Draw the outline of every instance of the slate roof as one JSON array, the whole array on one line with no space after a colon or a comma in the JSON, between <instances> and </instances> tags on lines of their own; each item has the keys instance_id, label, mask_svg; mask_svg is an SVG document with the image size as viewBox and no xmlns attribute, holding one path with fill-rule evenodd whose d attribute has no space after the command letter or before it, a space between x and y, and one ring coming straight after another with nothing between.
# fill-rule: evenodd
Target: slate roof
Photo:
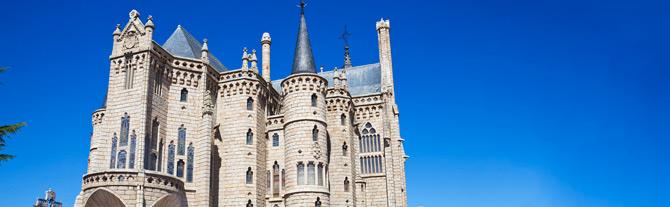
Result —
<instances>
[{"instance_id":1,"label":"slate roof","mask_svg":"<svg viewBox=\"0 0 670 207\"><path fill-rule=\"evenodd\" d=\"M381 68L379 63L374 63L372 64L364 65L347 68L346 72L348 87L351 96L359 96L381 92ZM324 78L328 81L328 86L333 88L333 71L325 71L317 74ZM284 80L282 79L271 81L273 88L277 91L281 91L281 82Z\"/></svg>"},{"instance_id":2,"label":"slate roof","mask_svg":"<svg viewBox=\"0 0 670 207\"><path fill-rule=\"evenodd\" d=\"M174 56L197 59L200 59L201 57L202 44L196 39L187 31L180 24L177 28L162 46L164 49ZM224 72L229 70L210 52L208 58L211 66L220 72Z\"/></svg>"}]
</instances>

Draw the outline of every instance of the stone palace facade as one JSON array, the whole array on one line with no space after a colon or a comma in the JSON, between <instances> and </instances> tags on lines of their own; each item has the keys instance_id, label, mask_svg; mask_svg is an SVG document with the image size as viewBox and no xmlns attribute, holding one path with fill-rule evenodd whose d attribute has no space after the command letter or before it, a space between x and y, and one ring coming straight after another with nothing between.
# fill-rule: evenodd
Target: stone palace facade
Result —
<instances>
[{"instance_id":1,"label":"stone palace facade","mask_svg":"<svg viewBox=\"0 0 670 207\"><path fill-rule=\"evenodd\" d=\"M180 25L162 46L152 38L155 26L150 15L143 23L138 12L133 10L126 25L117 27L113 34L113 47L110 57L109 83L104 105L92 114L93 129L87 173L82 177L82 188L74 204L80 207L109 207L238 206L297 207L314 206L405 207L406 203L405 152L399 130L399 114L395 100L388 19L376 22L380 62L358 66L352 66L348 45L344 50L344 67L330 71L316 70L304 13L304 3L301 3L300 21L291 75L278 80L270 80L271 38L268 33L262 34L260 41L260 66L255 50L243 52L241 69L226 68L209 50L207 41L199 42Z\"/></svg>"}]
</instances>

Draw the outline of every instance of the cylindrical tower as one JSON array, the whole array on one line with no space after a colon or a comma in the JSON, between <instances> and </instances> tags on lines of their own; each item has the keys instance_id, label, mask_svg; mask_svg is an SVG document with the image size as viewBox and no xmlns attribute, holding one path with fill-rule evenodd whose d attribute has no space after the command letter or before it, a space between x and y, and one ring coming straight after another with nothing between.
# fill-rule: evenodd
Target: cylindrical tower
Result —
<instances>
[{"instance_id":1,"label":"cylindrical tower","mask_svg":"<svg viewBox=\"0 0 670 207\"><path fill-rule=\"evenodd\" d=\"M269 33L265 32L262 36L261 42L262 46L262 77L266 80L264 81L269 82L271 81L270 74L270 52L271 38Z\"/></svg>"},{"instance_id":2,"label":"cylindrical tower","mask_svg":"<svg viewBox=\"0 0 670 207\"><path fill-rule=\"evenodd\" d=\"M289 76L282 83L282 87L285 94L283 108L285 120L284 130L285 140L286 192L286 206L314 206L315 201L321 202L321 206L328 206L329 200L328 181L327 177L329 160L328 153L328 138L327 133L325 91L328 82L323 78L312 73L302 73Z\"/></svg>"}]
</instances>

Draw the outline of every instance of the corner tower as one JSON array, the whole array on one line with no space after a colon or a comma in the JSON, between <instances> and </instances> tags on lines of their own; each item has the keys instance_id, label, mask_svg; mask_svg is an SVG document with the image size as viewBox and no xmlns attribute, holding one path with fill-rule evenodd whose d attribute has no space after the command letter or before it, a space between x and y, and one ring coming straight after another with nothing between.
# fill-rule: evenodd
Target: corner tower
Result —
<instances>
[{"instance_id":1,"label":"corner tower","mask_svg":"<svg viewBox=\"0 0 670 207\"><path fill-rule=\"evenodd\" d=\"M285 141L286 193L286 206L329 206L330 200L330 195L328 187L328 166L329 162L327 133L325 93L327 86L327 80L316 74L314 61L304 13L305 4L302 0L300 4L301 10L299 27L292 70L292 74L281 82L284 95L283 111L285 115L284 129Z\"/></svg>"}]
</instances>

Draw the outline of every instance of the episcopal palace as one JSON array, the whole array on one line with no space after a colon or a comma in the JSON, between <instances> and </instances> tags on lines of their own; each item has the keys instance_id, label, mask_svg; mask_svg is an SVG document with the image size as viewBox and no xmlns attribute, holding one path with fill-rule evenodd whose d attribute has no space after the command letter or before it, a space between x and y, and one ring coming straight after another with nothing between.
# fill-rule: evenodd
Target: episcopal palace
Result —
<instances>
[{"instance_id":1,"label":"episcopal palace","mask_svg":"<svg viewBox=\"0 0 670 207\"><path fill-rule=\"evenodd\" d=\"M347 44L343 49L343 62L341 67L326 71L316 68L311 46L303 2L300 6L299 22L291 74L281 79L270 80L272 39L269 33L259 34L260 53L245 48L242 52L241 66L235 69L223 65L209 49L207 40L200 41L179 25L169 38L161 44L152 38L155 27L152 17L141 18L139 11L131 10L126 25L118 25L112 35L113 48L109 57L109 80L104 103L92 115L92 131L87 173L82 177L82 186L74 205L80 207L175 207L179 206L202 207L232 206L243 207L407 207L405 167L406 155L399 127L399 115L394 89L389 20L382 19L375 24L378 40L379 59L377 63L353 65Z\"/></svg>"}]
</instances>

